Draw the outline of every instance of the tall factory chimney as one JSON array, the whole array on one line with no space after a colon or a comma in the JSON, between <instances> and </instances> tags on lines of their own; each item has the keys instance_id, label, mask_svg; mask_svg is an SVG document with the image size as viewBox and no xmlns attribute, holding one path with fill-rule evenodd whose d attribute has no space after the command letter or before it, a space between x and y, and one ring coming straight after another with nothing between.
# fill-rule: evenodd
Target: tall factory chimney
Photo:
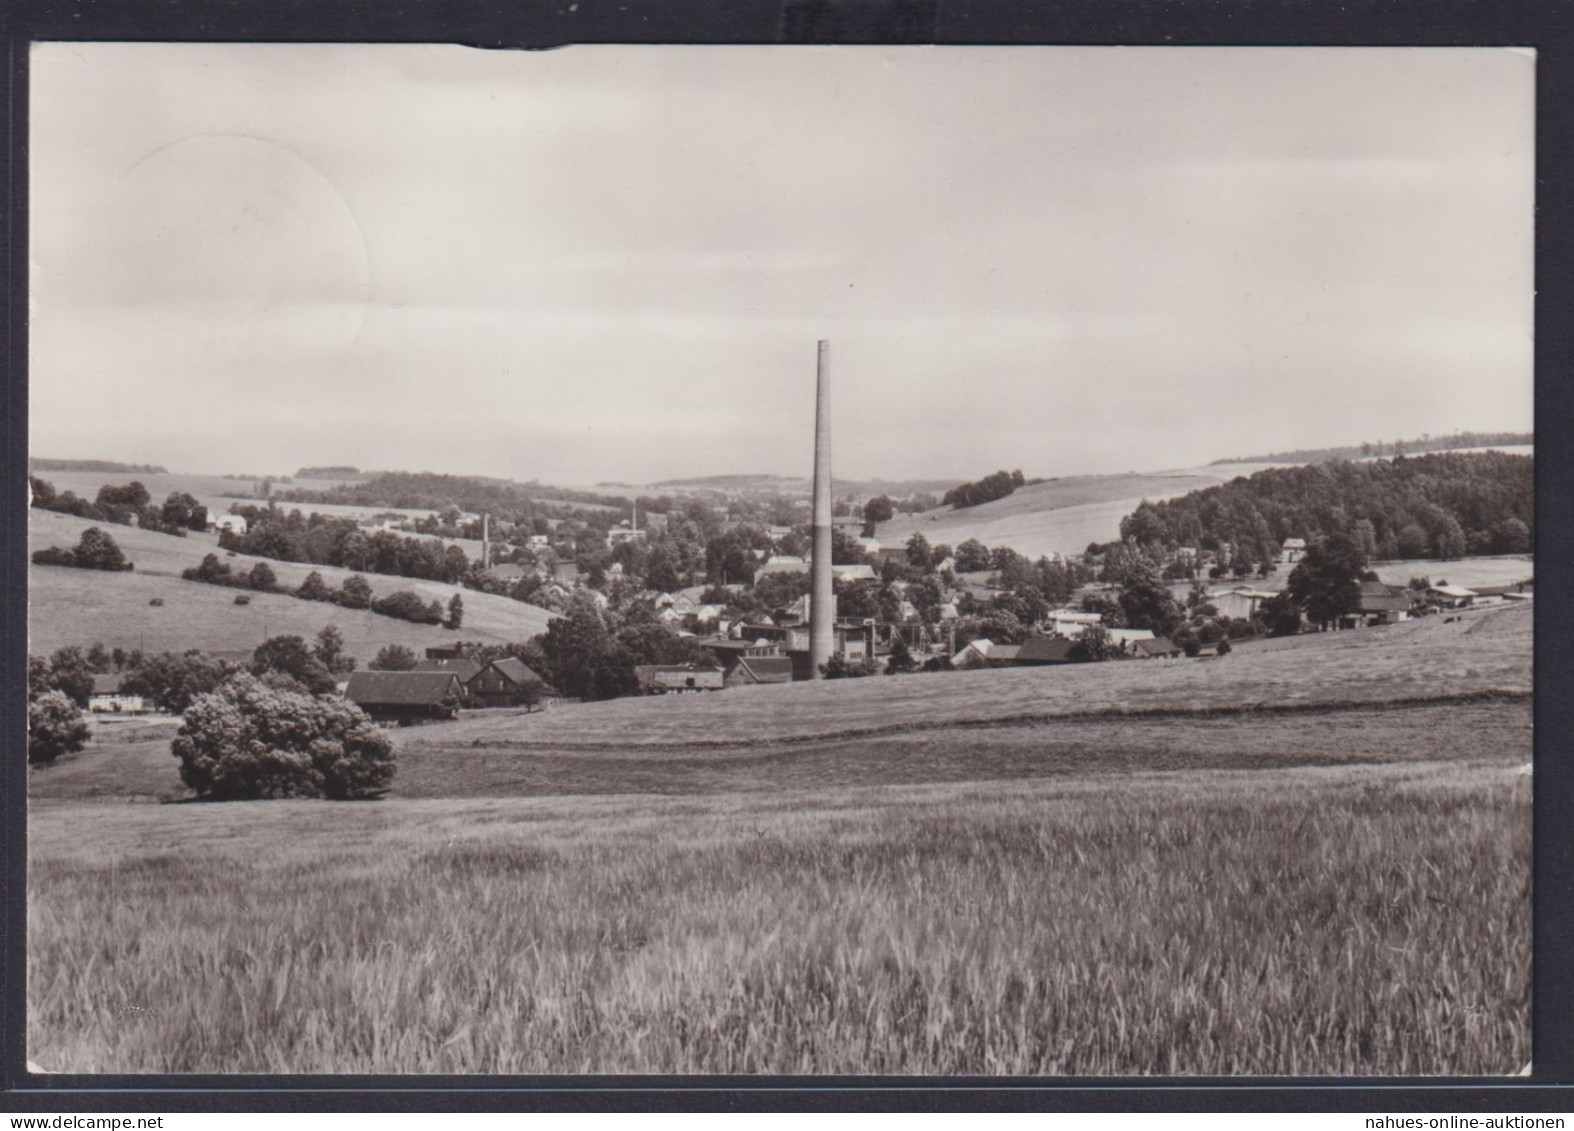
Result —
<instances>
[{"instance_id":1,"label":"tall factory chimney","mask_svg":"<svg viewBox=\"0 0 1574 1131\"><path fill-rule=\"evenodd\" d=\"M809 679L822 679L821 665L830 661L833 651L835 614L832 563L832 493L829 374L829 342L822 340L818 342L815 452L813 483L811 590L809 655Z\"/></svg>"}]
</instances>

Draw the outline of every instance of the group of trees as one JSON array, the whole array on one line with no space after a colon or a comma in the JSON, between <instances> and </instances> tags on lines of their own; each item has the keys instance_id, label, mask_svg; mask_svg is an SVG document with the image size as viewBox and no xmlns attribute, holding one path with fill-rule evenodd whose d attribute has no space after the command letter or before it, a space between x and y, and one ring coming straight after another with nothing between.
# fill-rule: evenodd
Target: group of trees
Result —
<instances>
[{"instance_id":1,"label":"group of trees","mask_svg":"<svg viewBox=\"0 0 1574 1131\"><path fill-rule=\"evenodd\" d=\"M1236 556L1255 562L1274 560L1285 537L1315 539L1336 534L1348 536L1367 559L1455 558L1470 554L1530 552L1533 539L1533 462L1530 457L1489 452L1442 454L1359 463L1333 462L1313 466L1270 469L1161 503L1144 502L1121 523L1122 539L1144 546L1218 548L1227 542Z\"/></svg>"},{"instance_id":2,"label":"group of trees","mask_svg":"<svg viewBox=\"0 0 1574 1131\"><path fill-rule=\"evenodd\" d=\"M1001 470L974 482L961 484L945 492L941 503L958 508L974 506L1008 496L1027 482L1020 470L1008 471Z\"/></svg>"},{"instance_id":3,"label":"group of trees","mask_svg":"<svg viewBox=\"0 0 1574 1131\"><path fill-rule=\"evenodd\" d=\"M71 491L58 492L50 482L35 476L29 476L33 507L98 521L121 525L136 525L142 528L182 536L189 530L205 530L208 519L207 509L188 493L172 492L161 507L153 507L150 493L139 480L120 486L104 484L93 501L81 498Z\"/></svg>"},{"instance_id":4,"label":"group of trees","mask_svg":"<svg viewBox=\"0 0 1574 1131\"><path fill-rule=\"evenodd\" d=\"M140 696L160 710L185 716L172 746L183 782L201 798L220 800L318 796L333 799L372 798L386 792L396 766L391 741L354 705L333 695L337 676L354 669L355 659L345 654L342 634L331 624L319 632L313 644L295 635L276 636L260 644L246 668L196 650L150 656L67 647L48 657L29 657L29 762L43 765L84 747L91 733L82 712L92 694L94 673L108 670L113 659L122 672L121 691Z\"/></svg>"},{"instance_id":5,"label":"group of trees","mask_svg":"<svg viewBox=\"0 0 1574 1131\"><path fill-rule=\"evenodd\" d=\"M113 537L96 527L89 527L82 532L76 548L48 547L34 552L31 559L35 564L64 566L105 571L131 571L135 566L127 560Z\"/></svg>"},{"instance_id":6,"label":"group of trees","mask_svg":"<svg viewBox=\"0 0 1574 1131\"><path fill-rule=\"evenodd\" d=\"M564 615L550 620L546 632L534 638L531 647L519 658L565 694L591 700L607 699L637 693L636 665L652 664L694 664L701 667L714 666L713 657L690 638L682 637L662 626L649 607L638 603L625 613L600 609L588 595L578 594Z\"/></svg>"},{"instance_id":7,"label":"group of trees","mask_svg":"<svg viewBox=\"0 0 1574 1131\"><path fill-rule=\"evenodd\" d=\"M185 569L181 575L183 579L217 585L261 591L278 591L277 577L271 567L265 562L256 562L250 570L240 573L235 572L228 562L222 561L215 553L208 553L198 566Z\"/></svg>"},{"instance_id":8,"label":"group of trees","mask_svg":"<svg viewBox=\"0 0 1574 1131\"><path fill-rule=\"evenodd\" d=\"M237 506L234 510L248 519L247 531L223 530L220 535L220 548L276 560L327 565L398 576L457 583L470 571L471 563L462 548L430 538L397 535L388 531L364 532L354 519L328 516L316 513L304 517L299 510L285 512L276 507Z\"/></svg>"},{"instance_id":9,"label":"group of trees","mask_svg":"<svg viewBox=\"0 0 1574 1131\"><path fill-rule=\"evenodd\" d=\"M380 598L374 597L369 582L359 574L351 575L339 589L329 588L319 571L312 571L290 595L305 600L328 602L352 609L368 609L377 614L421 624L440 624L455 631L463 625L464 607L462 596L455 592L445 608L437 598L427 602L411 590L398 591ZM256 562L249 571L237 573L214 553L209 553L199 565L182 571L185 580L270 592L282 592L273 569L265 562Z\"/></svg>"}]
</instances>

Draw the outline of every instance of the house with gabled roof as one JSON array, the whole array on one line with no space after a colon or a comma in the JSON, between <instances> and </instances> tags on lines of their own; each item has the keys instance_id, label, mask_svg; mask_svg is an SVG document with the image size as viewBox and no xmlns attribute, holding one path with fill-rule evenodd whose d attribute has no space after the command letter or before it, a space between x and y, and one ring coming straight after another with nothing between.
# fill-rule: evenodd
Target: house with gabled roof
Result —
<instances>
[{"instance_id":1,"label":"house with gabled roof","mask_svg":"<svg viewBox=\"0 0 1574 1131\"><path fill-rule=\"evenodd\" d=\"M727 687L750 686L791 682L793 677L793 662L790 656L778 655L741 657L723 677Z\"/></svg>"},{"instance_id":2,"label":"house with gabled roof","mask_svg":"<svg viewBox=\"0 0 1574 1131\"><path fill-rule=\"evenodd\" d=\"M1413 602L1407 590L1377 581L1360 581L1360 600L1353 619L1357 622L1368 625L1397 623L1408 619Z\"/></svg>"},{"instance_id":3,"label":"house with gabled roof","mask_svg":"<svg viewBox=\"0 0 1574 1131\"><path fill-rule=\"evenodd\" d=\"M479 669L475 675L465 682L465 690L471 699L486 707L507 707L525 705L551 696L552 692L543 679L519 658L509 656L494 660Z\"/></svg>"},{"instance_id":4,"label":"house with gabled roof","mask_svg":"<svg viewBox=\"0 0 1574 1131\"><path fill-rule=\"evenodd\" d=\"M1174 658L1183 654L1183 650L1166 637L1159 636L1154 638L1135 641L1129 650L1131 655L1139 659L1162 658Z\"/></svg>"}]
</instances>

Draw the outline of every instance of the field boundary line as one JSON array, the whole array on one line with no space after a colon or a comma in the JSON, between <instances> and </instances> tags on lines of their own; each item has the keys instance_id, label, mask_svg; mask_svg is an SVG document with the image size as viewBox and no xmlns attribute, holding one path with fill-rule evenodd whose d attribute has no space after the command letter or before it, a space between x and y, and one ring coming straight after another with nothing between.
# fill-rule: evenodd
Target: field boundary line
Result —
<instances>
[{"instance_id":1,"label":"field boundary line","mask_svg":"<svg viewBox=\"0 0 1574 1131\"><path fill-rule=\"evenodd\" d=\"M789 746L898 735L918 731L1006 728L1058 721L1197 719L1372 711L1532 700L1533 692L1527 689L1487 689L1479 691L1414 697L1384 701L1332 700L1299 703L1137 708L1113 707L1080 711L1022 712L1007 715L893 723L805 734L782 735L766 738L609 741L586 742L569 740L495 739L476 738L466 743L431 742L435 747L556 751L669 751Z\"/></svg>"}]
</instances>

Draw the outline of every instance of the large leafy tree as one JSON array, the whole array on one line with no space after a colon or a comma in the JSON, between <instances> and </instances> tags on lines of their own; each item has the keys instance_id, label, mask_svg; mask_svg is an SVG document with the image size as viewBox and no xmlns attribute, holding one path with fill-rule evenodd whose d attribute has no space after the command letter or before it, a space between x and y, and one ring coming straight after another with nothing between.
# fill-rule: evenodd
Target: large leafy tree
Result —
<instances>
[{"instance_id":1,"label":"large leafy tree","mask_svg":"<svg viewBox=\"0 0 1574 1131\"><path fill-rule=\"evenodd\" d=\"M339 698L320 698L272 688L244 672L191 704L171 749L180 762L181 780L200 797L215 801L291 797L324 797L337 800L375 798L386 792L395 771L395 757L391 741L357 706Z\"/></svg>"},{"instance_id":2,"label":"large leafy tree","mask_svg":"<svg viewBox=\"0 0 1574 1131\"><path fill-rule=\"evenodd\" d=\"M1119 603L1125 623L1130 627L1150 629L1159 635L1169 635L1183 620L1182 610L1169 588L1160 578L1157 570L1144 559L1138 558L1128 563L1120 582Z\"/></svg>"},{"instance_id":3,"label":"large leafy tree","mask_svg":"<svg viewBox=\"0 0 1574 1131\"><path fill-rule=\"evenodd\" d=\"M82 750L91 732L76 703L59 690L50 690L28 704L28 729L27 752L29 762L38 766L52 763L63 754Z\"/></svg>"},{"instance_id":4,"label":"large leafy tree","mask_svg":"<svg viewBox=\"0 0 1574 1131\"><path fill-rule=\"evenodd\" d=\"M270 671L278 672L291 677L312 694L324 694L335 690L336 682L332 673L300 636L282 635L267 639L253 652L252 675L261 676Z\"/></svg>"},{"instance_id":5,"label":"large leafy tree","mask_svg":"<svg viewBox=\"0 0 1574 1131\"><path fill-rule=\"evenodd\" d=\"M596 696L596 668L598 660L610 647L611 635L599 611L593 602L581 594L572 600L565 616L552 619L541 641L543 652L553 672L556 685L568 695L592 698Z\"/></svg>"},{"instance_id":6,"label":"large leafy tree","mask_svg":"<svg viewBox=\"0 0 1574 1131\"><path fill-rule=\"evenodd\" d=\"M1327 625L1356 610L1360 603L1360 579L1368 562L1353 538L1342 533L1335 533L1312 543L1289 577L1288 590L1290 597L1305 610L1306 615L1314 624Z\"/></svg>"}]
</instances>

